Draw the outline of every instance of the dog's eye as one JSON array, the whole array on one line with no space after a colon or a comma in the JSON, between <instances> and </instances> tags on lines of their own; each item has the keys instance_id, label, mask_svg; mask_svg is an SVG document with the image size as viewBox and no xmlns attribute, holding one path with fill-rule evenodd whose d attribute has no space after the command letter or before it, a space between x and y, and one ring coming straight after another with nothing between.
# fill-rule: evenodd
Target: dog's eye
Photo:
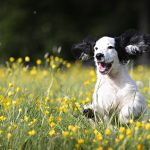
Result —
<instances>
[{"instance_id":1,"label":"dog's eye","mask_svg":"<svg viewBox=\"0 0 150 150\"><path fill-rule=\"evenodd\" d=\"M95 47L95 50L98 50L98 47Z\"/></svg>"},{"instance_id":2,"label":"dog's eye","mask_svg":"<svg viewBox=\"0 0 150 150\"><path fill-rule=\"evenodd\" d=\"M108 49L113 49L115 47L111 46L108 46Z\"/></svg>"}]
</instances>

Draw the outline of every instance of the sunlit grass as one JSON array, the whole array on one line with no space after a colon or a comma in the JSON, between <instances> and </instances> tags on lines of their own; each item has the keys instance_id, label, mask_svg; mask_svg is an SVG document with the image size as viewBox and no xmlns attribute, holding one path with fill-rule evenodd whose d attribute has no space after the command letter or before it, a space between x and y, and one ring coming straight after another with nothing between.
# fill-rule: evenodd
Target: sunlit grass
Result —
<instances>
[{"instance_id":1,"label":"sunlit grass","mask_svg":"<svg viewBox=\"0 0 150 150\"><path fill-rule=\"evenodd\" d=\"M88 150L95 149L99 150L106 149L110 150L115 149L136 149L140 150L145 149L149 149L150 145L150 122L143 120L138 120L136 121L130 120L130 125L126 126L117 125L113 125L110 123L104 123L100 122L93 124L81 114L82 109L82 105L90 102L94 88L96 77L94 68L90 67L82 67L80 63L72 64L58 57L46 57L44 61L37 59L34 66L30 66L30 57L26 56L25 58L19 58L15 60L15 58L11 57L5 66L0 66L0 149L90 149ZM149 108L150 106L150 69L146 67L140 66L131 71L132 77L137 80L141 91L145 96Z\"/></svg>"}]
</instances>

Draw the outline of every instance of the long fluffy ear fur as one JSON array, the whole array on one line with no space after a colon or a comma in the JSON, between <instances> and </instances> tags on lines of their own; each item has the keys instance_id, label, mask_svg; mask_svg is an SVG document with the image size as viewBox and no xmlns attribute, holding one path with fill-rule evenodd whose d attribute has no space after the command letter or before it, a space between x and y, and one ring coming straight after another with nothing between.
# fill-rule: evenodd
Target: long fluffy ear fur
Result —
<instances>
[{"instance_id":1,"label":"long fluffy ear fur","mask_svg":"<svg viewBox=\"0 0 150 150\"><path fill-rule=\"evenodd\" d=\"M94 55L94 48L95 42L99 39L97 38L92 37L88 37L86 38L81 42L73 45L72 50L73 53L75 57L83 60L87 60L93 57Z\"/></svg>"},{"instance_id":2,"label":"long fluffy ear fur","mask_svg":"<svg viewBox=\"0 0 150 150\"><path fill-rule=\"evenodd\" d=\"M128 30L119 37L117 37L115 38L116 42L116 46L118 51L119 58L121 62L126 62L131 59L135 58L139 55L140 55L144 52L150 52L150 35L148 34L143 34L139 32L138 32L135 30Z\"/></svg>"}]
</instances>

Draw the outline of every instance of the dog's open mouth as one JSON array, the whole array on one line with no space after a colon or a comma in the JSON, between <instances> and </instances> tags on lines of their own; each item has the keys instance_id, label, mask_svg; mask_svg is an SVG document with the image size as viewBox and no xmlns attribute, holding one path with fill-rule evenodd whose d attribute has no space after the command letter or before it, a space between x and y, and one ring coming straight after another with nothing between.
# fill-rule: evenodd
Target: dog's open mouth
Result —
<instances>
[{"instance_id":1,"label":"dog's open mouth","mask_svg":"<svg viewBox=\"0 0 150 150\"><path fill-rule=\"evenodd\" d=\"M103 74L107 74L110 70L112 66L112 63L114 62L109 63L103 62L97 62L98 66L99 72Z\"/></svg>"}]
</instances>

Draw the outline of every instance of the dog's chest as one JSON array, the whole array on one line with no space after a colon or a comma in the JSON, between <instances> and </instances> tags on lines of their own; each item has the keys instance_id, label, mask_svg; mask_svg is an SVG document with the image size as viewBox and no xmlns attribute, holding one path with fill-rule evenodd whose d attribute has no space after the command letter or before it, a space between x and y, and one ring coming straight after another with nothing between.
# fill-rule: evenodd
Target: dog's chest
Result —
<instances>
[{"instance_id":1,"label":"dog's chest","mask_svg":"<svg viewBox=\"0 0 150 150\"><path fill-rule=\"evenodd\" d=\"M93 97L93 102L96 107L100 107L98 108L96 109L111 109L115 107L117 107L118 103L118 94L119 90L118 86L113 83L109 80L100 80L102 81L97 81L95 88L95 91Z\"/></svg>"}]
</instances>

